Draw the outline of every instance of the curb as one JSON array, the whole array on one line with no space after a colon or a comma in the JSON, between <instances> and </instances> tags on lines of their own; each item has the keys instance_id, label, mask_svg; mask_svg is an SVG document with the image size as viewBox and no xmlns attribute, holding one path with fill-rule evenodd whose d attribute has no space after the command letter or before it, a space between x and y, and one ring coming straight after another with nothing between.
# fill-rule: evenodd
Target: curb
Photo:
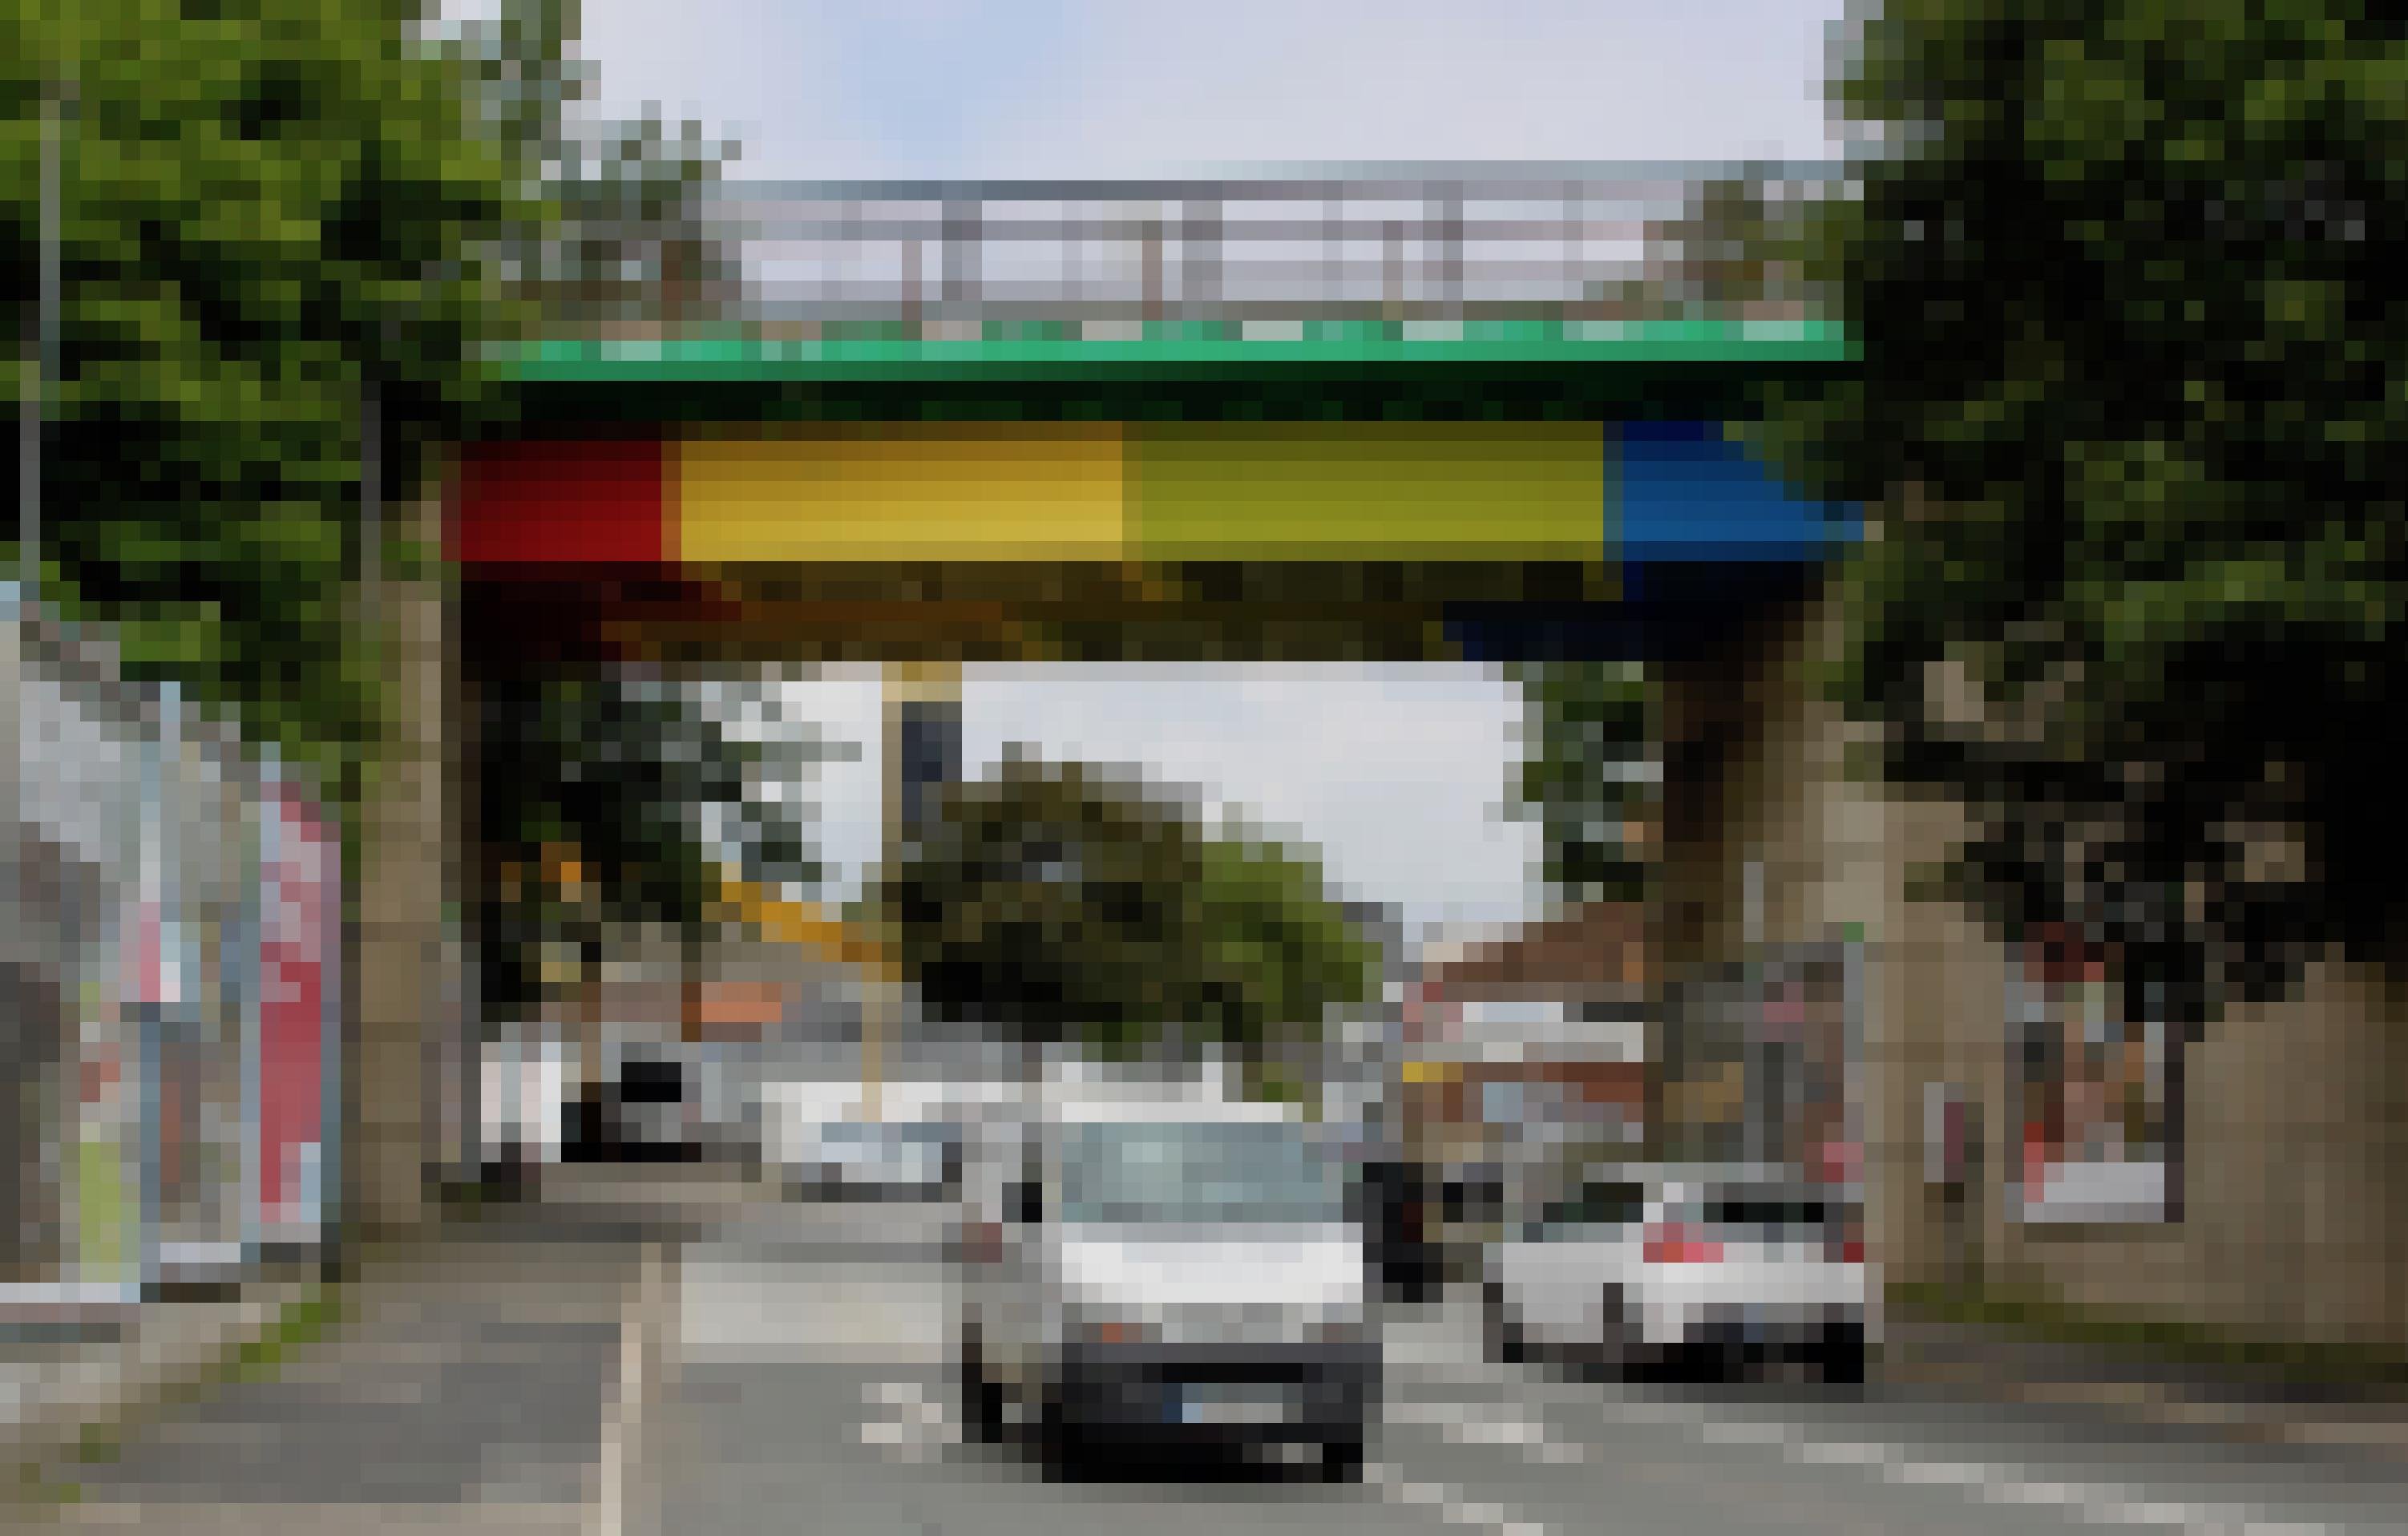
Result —
<instances>
[{"instance_id":1,"label":"curb","mask_svg":"<svg viewBox=\"0 0 2408 1536\"><path fill-rule=\"evenodd\" d=\"M162 1314L139 1315L104 1362L69 1362L51 1391L35 1394L32 1405L21 1404L0 1427L0 1462L14 1470L17 1479L39 1478L52 1462L74 1452L93 1435L119 1428L139 1412L183 1389L204 1387L229 1370L235 1356L269 1337L291 1307L322 1292L322 1286L303 1281L257 1285L236 1301L208 1304L210 1315L171 1319ZM150 1307L175 1307L174 1302L150 1302Z\"/></svg>"},{"instance_id":2,"label":"curb","mask_svg":"<svg viewBox=\"0 0 2408 1536\"><path fill-rule=\"evenodd\" d=\"M2408 1409L2397 1409L2391 1417L2338 1417L2300 1413L2293 1405L2202 1396L2196 1389L2138 1378L2130 1373L2103 1372L2095 1380L2042 1380L1990 1368L1971 1359L1942 1361L1926 1357L1891 1356L1881 1359L1878 1379L1890 1385L1937 1388L2001 1402L2038 1407L2081 1409L2105 1414L2133 1425L2213 1431L2241 1443L2344 1452L2408 1465Z\"/></svg>"}]
</instances>

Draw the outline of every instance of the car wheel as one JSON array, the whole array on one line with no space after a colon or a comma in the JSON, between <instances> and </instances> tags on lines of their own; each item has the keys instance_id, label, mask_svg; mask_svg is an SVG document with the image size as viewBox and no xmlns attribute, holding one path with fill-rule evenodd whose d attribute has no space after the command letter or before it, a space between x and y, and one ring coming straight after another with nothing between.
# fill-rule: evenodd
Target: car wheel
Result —
<instances>
[{"instance_id":1,"label":"car wheel","mask_svg":"<svg viewBox=\"0 0 2408 1536\"><path fill-rule=\"evenodd\" d=\"M1643 1339L1630 1318L1609 1318L1601 1340L1590 1357L1593 1370L1604 1379L1616 1381L1635 1379L1643 1374L1646 1368L1646 1351Z\"/></svg>"},{"instance_id":2,"label":"car wheel","mask_svg":"<svg viewBox=\"0 0 2408 1536\"><path fill-rule=\"evenodd\" d=\"M1676 1374L1681 1380L1701 1384L1727 1384L1739 1381L1744 1376L1747 1357L1745 1348L1709 1339L1689 1341L1681 1352L1681 1363Z\"/></svg>"},{"instance_id":3,"label":"car wheel","mask_svg":"<svg viewBox=\"0 0 2408 1536\"><path fill-rule=\"evenodd\" d=\"M1520 1323L1513 1318L1499 1288L1492 1285L1484 1290L1484 1329L1487 1352L1492 1358L1507 1364L1523 1364L1529 1360L1531 1354L1526 1331Z\"/></svg>"},{"instance_id":4,"label":"car wheel","mask_svg":"<svg viewBox=\"0 0 2408 1536\"><path fill-rule=\"evenodd\" d=\"M1361 1438L1350 1439L1326 1443L1321 1448L1319 1467L1322 1481L1332 1484L1352 1484L1362 1480L1366 1448Z\"/></svg>"},{"instance_id":5,"label":"car wheel","mask_svg":"<svg viewBox=\"0 0 2408 1536\"><path fill-rule=\"evenodd\" d=\"M605 1124L604 1108L597 1096L589 1090L565 1106L563 1111L565 1160L597 1161L604 1156Z\"/></svg>"},{"instance_id":6,"label":"car wheel","mask_svg":"<svg viewBox=\"0 0 2408 1536\"><path fill-rule=\"evenodd\" d=\"M1002 1438L1004 1418L1001 1388L986 1377L982 1352L973 1337L964 1342L959 1368L962 1399L961 1407L965 1435L975 1443L995 1443Z\"/></svg>"},{"instance_id":7,"label":"car wheel","mask_svg":"<svg viewBox=\"0 0 2408 1536\"><path fill-rule=\"evenodd\" d=\"M1081 1436L1057 1399L1049 1396L1039 1410L1037 1427L1039 1460L1047 1473L1057 1480L1067 1480L1076 1477L1084 1467L1086 1459Z\"/></svg>"},{"instance_id":8,"label":"car wheel","mask_svg":"<svg viewBox=\"0 0 2408 1536\"><path fill-rule=\"evenodd\" d=\"M1831 1385L1858 1385L1865 1382L1867 1368L1867 1346L1861 1330L1850 1327L1832 1329L1823 1340L1819 1352L1818 1371L1823 1381Z\"/></svg>"}]
</instances>

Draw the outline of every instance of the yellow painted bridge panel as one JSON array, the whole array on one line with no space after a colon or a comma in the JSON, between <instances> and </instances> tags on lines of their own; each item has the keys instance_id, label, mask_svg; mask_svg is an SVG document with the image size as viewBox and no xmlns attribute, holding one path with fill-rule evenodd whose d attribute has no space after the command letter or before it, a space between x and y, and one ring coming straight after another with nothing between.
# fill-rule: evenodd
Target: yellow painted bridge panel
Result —
<instances>
[{"instance_id":1,"label":"yellow painted bridge panel","mask_svg":"<svg viewBox=\"0 0 2408 1536\"><path fill-rule=\"evenodd\" d=\"M1603 553L1608 460L1600 423L1421 422L1315 423L851 423L690 438L672 446L669 479L675 557L687 563L968 560L1598 560Z\"/></svg>"},{"instance_id":2,"label":"yellow painted bridge panel","mask_svg":"<svg viewBox=\"0 0 2408 1536\"><path fill-rule=\"evenodd\" d=\"M1117 560L1125 552L1123 439L1117 423L1013 423L833 425L773 434L688 438L675 445L673 476L677 557L687 563L804 561Z\"/></svg>"}]
</instances>

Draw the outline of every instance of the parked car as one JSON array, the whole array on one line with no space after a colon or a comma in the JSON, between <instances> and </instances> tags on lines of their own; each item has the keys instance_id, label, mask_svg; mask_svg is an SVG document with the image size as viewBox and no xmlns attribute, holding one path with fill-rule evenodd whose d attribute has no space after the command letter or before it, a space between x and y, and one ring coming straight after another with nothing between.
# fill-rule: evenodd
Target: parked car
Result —
<instances>
[{"instance_id":1,"label":"parked car","mask_svg":"<svg viewBox=\"0 0 2408 1536\"><path fill-rule=\"evenodd\" d=\"M939 1122L896 1123L837 1119L822 1127L810 1152L798 1163L787 1165L785 1176L790 1187L825 1199L941 1199L955 1187L960 1172L960 1136L953 1127Z\"/></svg>"},{"instance_id":2,"label":"parked car","mask_svg":"<svg viewBox=\"0 0 2408 1536\"><path fill-rule=\"evenodd\" d=\"M570 1073L566 1047L558 1043L516 1039L488 1043L481 1054L480 1161L485 1178L494 1185L522 1185L543 1166L559 1162L563 1153L563 1104Z\"/></svg>"},{"instance_id":3,"label":"parked car","mask_svg":"<svg viewBox=\"0 0 2408 1536\"><path fill-rule=\"evenodd\" d=\"M572 1155L582 1158L644 1161L694 1161L742 1152L748 1135L741 1113L731 1110L724 1063L706 1050L672 1044L629 1046L620 1053L613 1068L567 1105L566 1141Z\"/></svg>"},{"instance_id":4,"label":"parked car","mask_svg":"<svg viewBox=\"0 0 2408 1536\"><path fill-rule=\"evenodd\" d=\"M1272 1105L1154 1101L1048 1103L1030 1115L983 1127L966 1197L959 1332L965 1421L979 1439L999 1439L1014 1425L1034 1436L1052 1467L1076 1467L1090 1448L1129 1453L1222 1451L1300 1460L1332 1481L1359 1476L1381 1358L1365 1308L1366 1254L1341 1168L1312 1127Z\"/></svg>"},{"instance_id":5,"label":"parked car","mask_svg":"<svg viewBox=\"0 0 2408 1536\"><path fill-rule=\"evenodd\" d=\"M1690 1364L1726 1371L1780 1361L1804 1361L1832 1381L1861 1381L1874 1312L1864 1261L1860 1203L1850 1191L1781 1180L1657 1179L1641 1176L1590 1180L1546 1204L1490 1250L1484 1285L1485 1323L1491 1351L1506 1360L1560 1357L1627 1371Z\"/></svg>"}]
</instances>

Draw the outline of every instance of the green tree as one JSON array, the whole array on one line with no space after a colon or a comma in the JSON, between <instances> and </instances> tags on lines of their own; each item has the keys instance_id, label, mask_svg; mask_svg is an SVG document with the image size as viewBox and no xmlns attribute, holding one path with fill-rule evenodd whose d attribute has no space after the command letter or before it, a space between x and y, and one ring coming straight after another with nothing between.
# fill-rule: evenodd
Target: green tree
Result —
<instances>
[{"instance_id":1,"label":"green tree","mask_svg":"<svg viewBox=\"0 0 2408 1536\"><path fill-rule=\"evenodd\" d=\"M484 889L482 987L488 1010L508 1016L542 1000L546 955L566 952L580 980L615 930L655 924L681 931L692 944L713 926L724 877L733 875L789 889L817 884L823 876L810 837L808 804L765 797L769 783L795 783L841 749L810 729L739 730L733 722L761 702L737 684L681 685L627 672L595 677L524 677L496 686L484 700L479 823Z\"/></svg>"},{"instance_id":2,"label":"green tree","mask_svg":"<svg viewBox=\"0 0 2408 1536\"><path fill-rule=\"evenodd\" d=\"M1367 999L1377 982L1377 952L1329 894L1318 864L1255 840L1209 833L1195 811L1103 769L1010 757L993 778L953 787L918 857L881 874L873 903L892 926L924 1006L941 1018L989 1025L1026 1042L1070 1042L1112 1055L1188 1051L1211 1042L1255 1070L1257 1084L1283 1044L1313 1042L1329 1011Z\"/></svg>"},{"instance_id":3,"label":"green tree","mask_svg":"<svg viewBox=\"0 0 2408 1536\"><path fill-rule=\"evenodd\" d=\"M391 500L418 490L429 445L454 437L491 396L480 348L516 324L490 248L501 229L541 222L540 208L494 134L474 122L468 73L421 27L426 7L392 0L261 0L204 6L156 0L77 0L0 12L0 279L31 337L36 287L40 122L45 96L73 89L64 134L62 376L52 390L43 478L45 591L70 616L109 620L136 675L179 677L196 698L239 709L248 731L344 780L383 734L378 664L355 614L362 549L360 483L368 400L381 423L384 495ZM11 374L19 399L34 375L29 359Z\"/></svg>"},{"instance_id":4,"label":"green tree","mask_svg":"<svg viewBox=\"0 0 2408 1536\"><path fill-rule=\"evenodd\" d=\"M1633 849L1626 834L1630 822L1644 819L1658 792L1647 770L1658 732L1654 689L1642 666L1581 662L1538 664L1519 670L1530 751L1516 775L1514 803L1518 812L1540 822L1546 883L1566 903L1644 900L1648 893L1648 861Z\"/></svg>"},{"instance_id":5,"label":"green tree","mask_svg":"<svg viewBox=\"0 0 2408 1536\"><path fill-rule=\"evenodd\" d=\"M1953 886L2010 929L2069 921L2123 955L2130 1006L2197 1026L2234 1000L2276 995L2328 944L2367 958L2399 953L2408 821L2388 761L2408 552L2407 309L2396 280L2408 237L2408 40L2378 7L2305 0L1890 0L1840 60L1833 97L1877 141L1850 196L1828 198L1814 216L1810 263L1863 348L1855 376L1778 397L1767 437L1815 493L1865 505L1870 542L1846 575L1852 637L1840 681L1844 697L1883 727L1889 773L1955 797L1975 818Z\"/></svg>"},{"instance_id":6,"label":"green tree","mask_svg":"<svg viewBox=\"0 0 2408 1536\"><path fill-rule=\"evenodd\" d=\"M1703 181L1689 189L1679 215L1647 223L1645 275L1608 285L1602 296L1647 317L1724 319L1770 307L1777 309L1799 306L1805 294L1797 245L1798 203L1768 197L1766 182L1756 179L1723 177Z\"/></svg>"},{"instance_id":7,"label":"green tree","mask_svg":"<svg viewBox=\"0 0 2408 1536\"><path fill-rule=\"evenodd\" d=\"M448 44L478 80L482 116L515 156L523 176L546 189L548 219L515 232L503 256L517 292L538 306L546 336L590 334L605 328L690 331L738 318L742 290L738 246L712 210L724 168L738 152L733 141L711 138L691 120L671 127L654 114L633 120L581 120L576 112L595 74L575 52L582 15L579 0L505 0L491 19L462 24Z\"/></svg>"},{"instance_id":8,"label":"green tree","mask_svg":"<svg viewBox=\"0 0 2408 1536\"><path fill-rule=\"evenodd\" d=\"M723 874L791 887L818 882L804 808L773 804L756 794L765 774L796 782L833 749L807 734L771 741L732 735L724 719L740 687L718 683L714 698L625 674L514 680L488 700L481 795L483 988L488 1009L514 1013L540 999L548 957L566 955L569 974L585 977L617 927L667 926L695 946L711 930ZM628 122L580 116L595 72L576 54L582 12L578 0L504 0L492 16L449 28L443 45L474 83L478 117L525 183L541 188L542 201L503 230L498 257L512 292L545 337L637 326L691 330L731 316L741 286L734 242L710 221L710 203L735 145L708 139L693 122L670 131L654 116ZM581 877L566 886L554 877L566 864Z\"/></svg>"}]
</instances>

